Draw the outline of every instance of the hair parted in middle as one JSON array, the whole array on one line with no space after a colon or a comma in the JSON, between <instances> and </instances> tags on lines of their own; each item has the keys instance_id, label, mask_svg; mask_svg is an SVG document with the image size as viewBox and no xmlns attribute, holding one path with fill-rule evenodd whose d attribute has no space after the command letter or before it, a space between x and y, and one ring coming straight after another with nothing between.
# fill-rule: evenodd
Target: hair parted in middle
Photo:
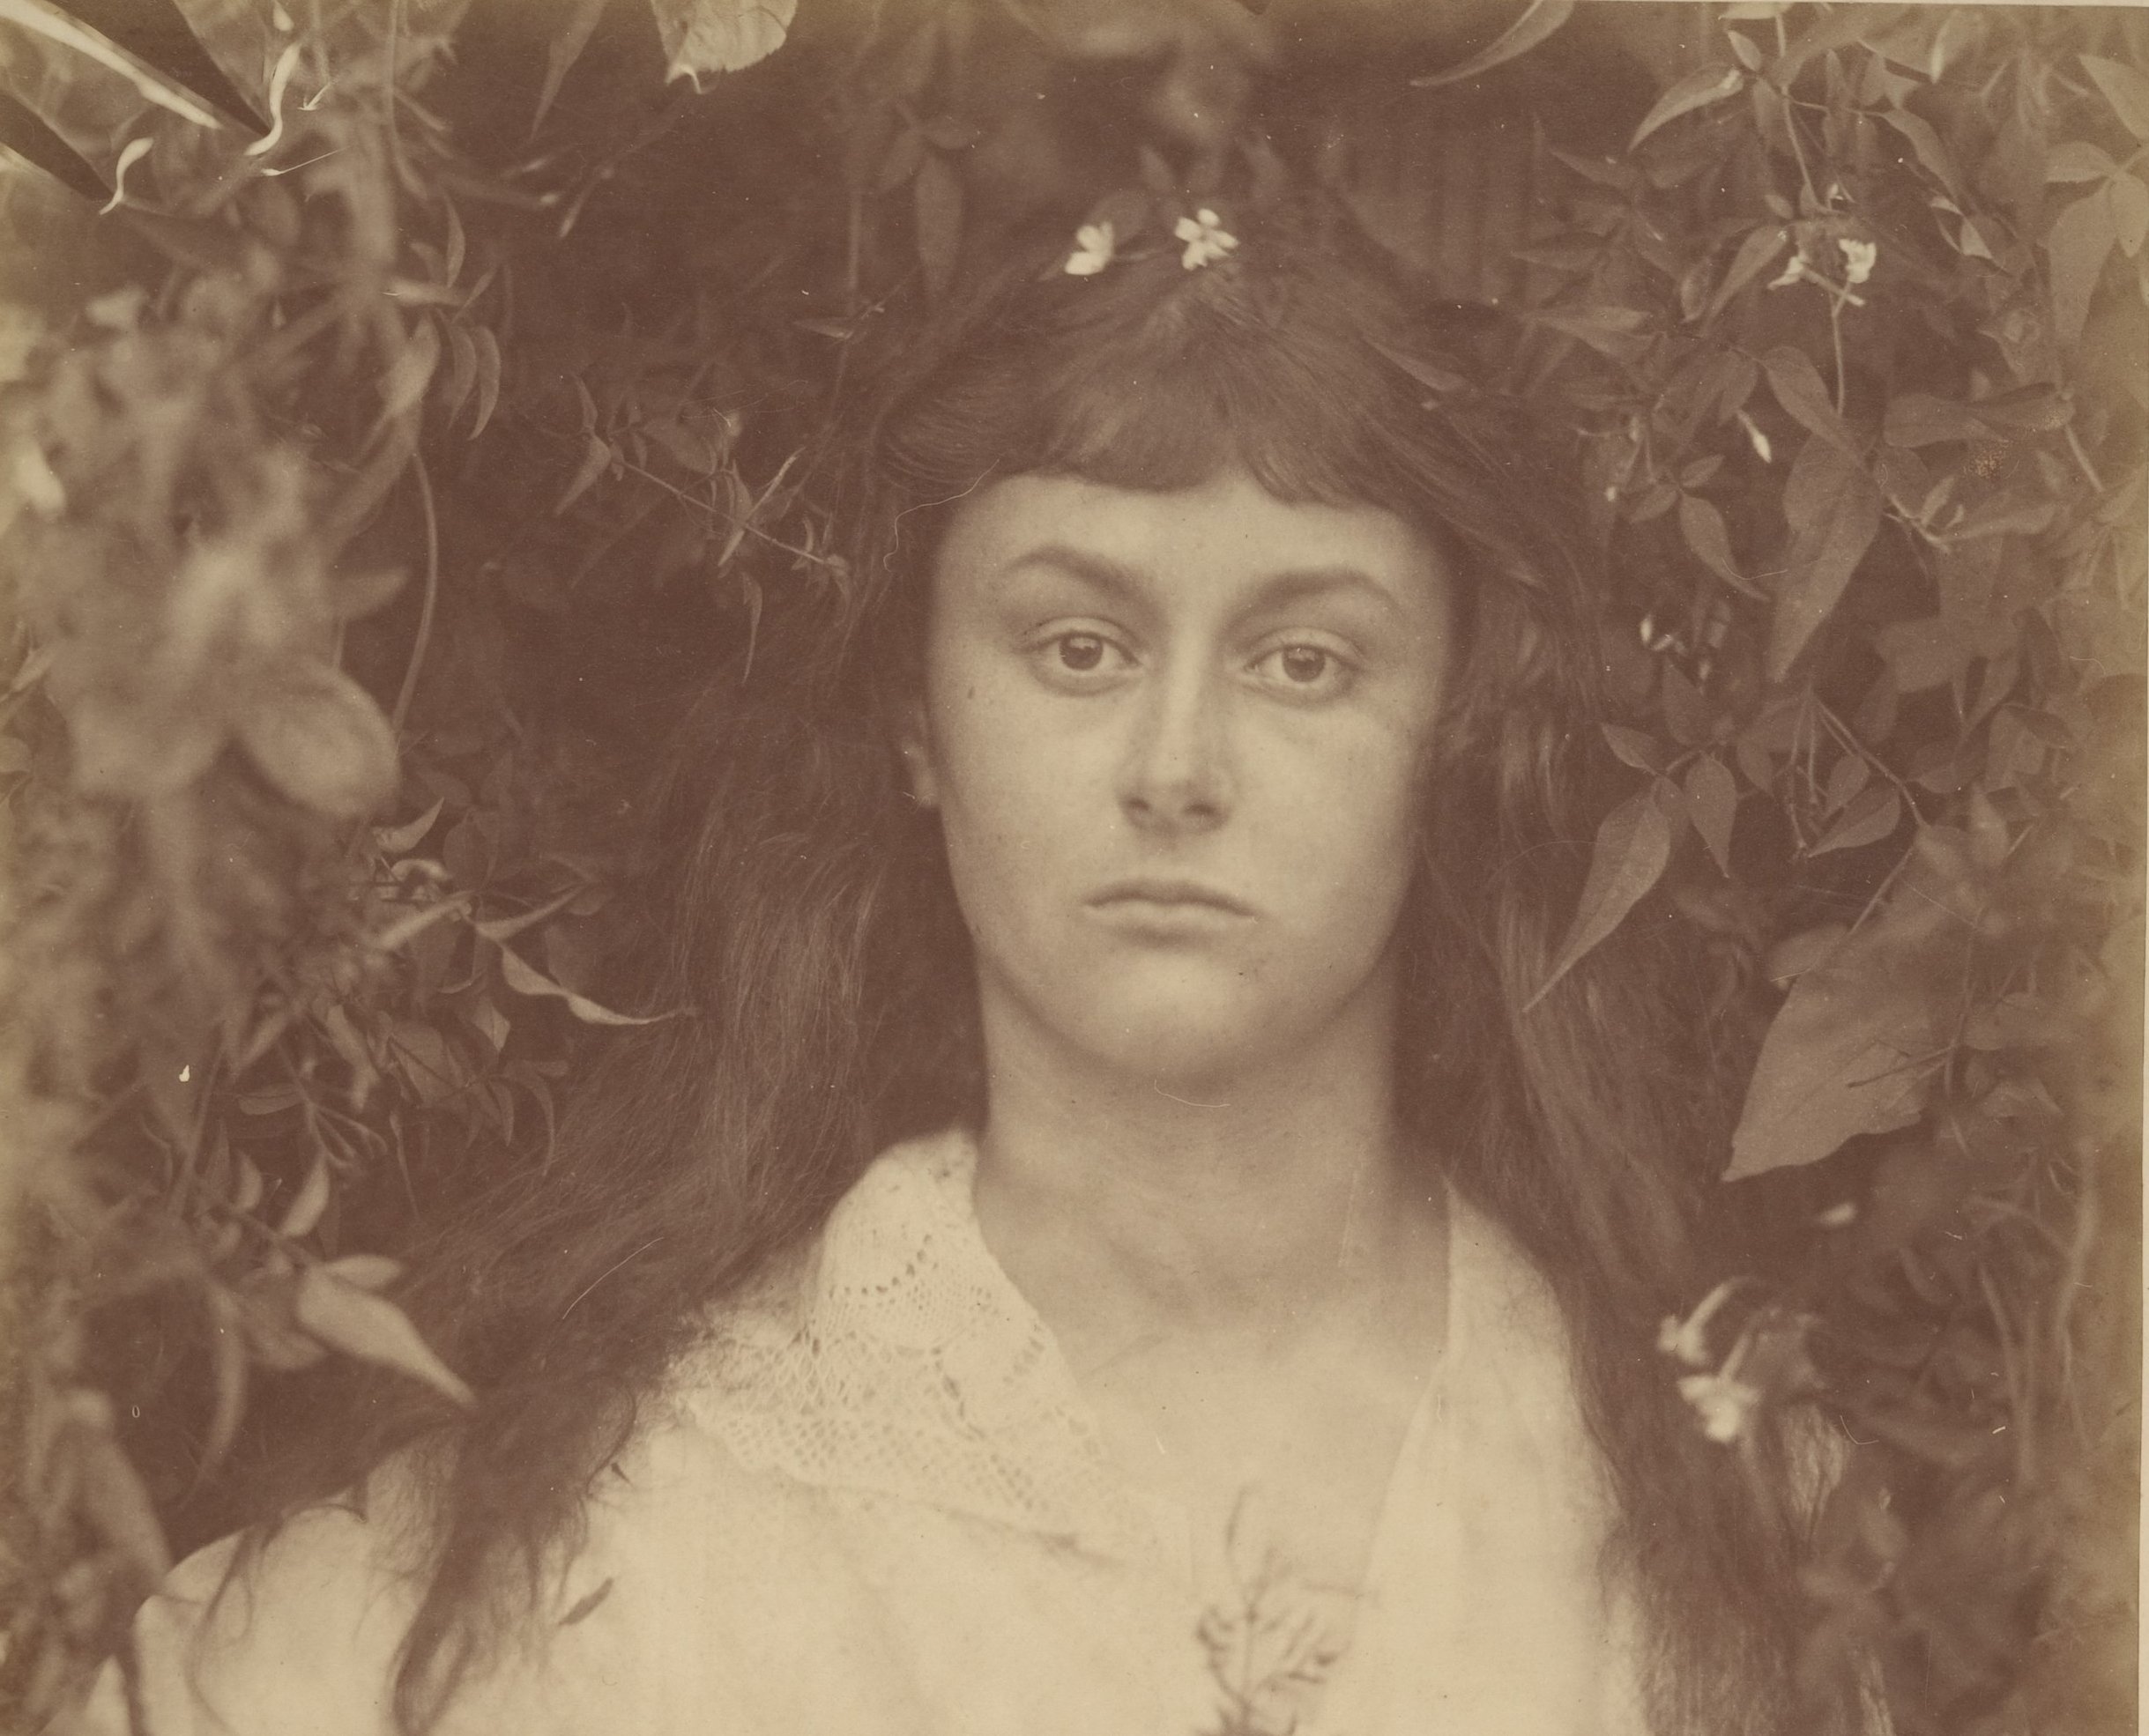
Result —
<instances>
[{"instance_id":1,"label":"hair parted in middle","mask_svg":"<svg viewBox=\"0 0 2149 1736\"><path fill-rule=\"evenodd\" d=\"M753 653L717 671L666 757L653 855L668 867L657 945L621 994L696 1013L607 1038L546 1163L517 1164L439 1236L411 1309L482 1394L476 1413L442 1425L383 1386L346 1418L304 1495L335 1487L428 1430L429 1589L401 1661L397 1715L415 1731L500 1647L529 1593L578 1537L583 1501L713 1306L817 1228L874 1154L896 1138L978 1116L983 1087L970 951L931 814L907 799L894 720L917 691L938 544L958 504L1001 476L1043 473L1153 492L1197 486L1235 466L1281 501L1382 508L1434 540L1456 574L1456 661L1431 761L1418 880L1407 911L1397 1093L1424 1159L1510 1234L1551 1283L1572 1339L1579 1395L1622 1517L1606 1571L1634 1592L1659 1726L1668 1732L1788 1730L1794 1502L1699 1436L1652 1349L1658 1323L1707 1287L1707 1203L1727 1122L1680 1007L1682 972L1635 924L1538 997L1578 891L1595 819L1598 586L1559 440L1498 394L1469 387L1461 350L1341 212L1312 205L1219 219L1238 244L1188 270L1177 247L1119 253L1097 271L1068 271L1069 229L1037 234L923 321L893 322L816 473L849 537L838 572L769 586Z\"/></svg>"}]
</instances>

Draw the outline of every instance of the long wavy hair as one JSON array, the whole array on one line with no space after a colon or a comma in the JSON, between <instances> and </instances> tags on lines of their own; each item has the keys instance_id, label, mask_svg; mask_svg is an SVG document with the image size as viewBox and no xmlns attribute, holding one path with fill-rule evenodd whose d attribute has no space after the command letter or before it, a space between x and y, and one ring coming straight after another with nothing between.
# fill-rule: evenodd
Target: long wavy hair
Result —
<instances>
[{"instance_id":1,"label":"long wavy hair","mask_svg":"<svg viewBox=\"0 0 2149 1736\"><path fill-rule=\"evenodd\" d=\"M1539 995L1579 889L1606 781L1596 743L1599 590L1559 441L1492 392L1427 386L1466 370L1424 309L1332 219L1271 215L1228 260L1190 271L1169 248L1081 278L1054 269L1065 238L1028 248L888 350L839 427L817 474L850 538L841 575L771 591L748 673L727 666L688 716L668 757L654 849L670 867L660 943L639 987L651 1002L696 1012L606 1040L547 1161L512 1166L436 1238L407 1304L482 1395L474 1414L444 1420L413 1391L379 1386L334 1423L334 1454L309 1466L312 1493L348 1483L399 1448L426 1493L430 1579L400 1657L393 1703L403 1728L420 1732L501 1649L579 1542L586 1495L715 1309L776 1255L812 1235L874 1154L896 1138L978 1115L983 1096L970 958L932 818L906 799L891 723L917 677L932 557L956 503L995 476L1047 471L1138 489L1178 489L1237 464L1283 501L1367 504L1396 513L1444 545L1462 573L1460 665L1441 735L1407 931L1398 1091L1423 1144L1541 1268L1565 1314L1580 1407L1609 1470L1619 1515L1603 1568L1639 1609L1646 1699L1662 1732L1813 1730L1791 1693L1798 1525L1775 1453L1733 1455L1701 1438L1654 1350L1657 1325L1711 1281L1709 1202L1724 1143L1725 1108L1664 931L1636 923Z\"/></svg>"}]
</instances>

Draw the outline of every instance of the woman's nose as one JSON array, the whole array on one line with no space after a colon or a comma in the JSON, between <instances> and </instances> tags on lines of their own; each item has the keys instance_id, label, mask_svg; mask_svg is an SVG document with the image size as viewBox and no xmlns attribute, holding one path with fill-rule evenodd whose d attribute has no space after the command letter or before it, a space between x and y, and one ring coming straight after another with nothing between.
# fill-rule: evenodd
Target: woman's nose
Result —
<instances>
[{"instance_id":1,"label":"woman's nose","mask_svg":"<svg viewBox=\"0 0 2149 1736\"><path fill-rule=\"evenodd\" d=\"M1199 828L1217 825L1230 811L1234 794L1223 699L1203 671L1165 671L1146 686L1134 711L1131 733L1121 769L1119 793L1122 808L1136 826L1151 829Z\"/></svg>"}]
</instances>

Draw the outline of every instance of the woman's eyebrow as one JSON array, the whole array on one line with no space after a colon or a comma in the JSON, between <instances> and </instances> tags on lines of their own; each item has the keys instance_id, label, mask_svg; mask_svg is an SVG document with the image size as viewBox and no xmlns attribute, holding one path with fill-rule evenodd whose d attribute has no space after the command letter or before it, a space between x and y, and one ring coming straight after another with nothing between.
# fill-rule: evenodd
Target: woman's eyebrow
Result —
<instances>
[{"instance_id":1,"label":"woman's eyebrow","mask_svg":"<svg viewBox=\"0 0 2149 1736\"><path fill-rule=\"evenodd\" d=\"M1042 566L1059 569L1116 598L1128 602L1139 598L1147 588L1138 570L1097 553L1065 544L1052 543L1030 549L1007 564L1003 573L1010 575L1029 568Z\"/></svg>"},{"instance_id":2,"label":"woman's eyebrow","mask_svg":"<svg viewBox=\"0 0 2149 1736\"><path fill-rule=\"evenodd\" d=\"M1392 616L1401 617L1404 611L1390 588L1357 567L1340 565L1283 570L1269 576L1258 587L1253 604L1259 609L1273 609L1340 594L1364 598Z\"/></svg>"}]
</instances>

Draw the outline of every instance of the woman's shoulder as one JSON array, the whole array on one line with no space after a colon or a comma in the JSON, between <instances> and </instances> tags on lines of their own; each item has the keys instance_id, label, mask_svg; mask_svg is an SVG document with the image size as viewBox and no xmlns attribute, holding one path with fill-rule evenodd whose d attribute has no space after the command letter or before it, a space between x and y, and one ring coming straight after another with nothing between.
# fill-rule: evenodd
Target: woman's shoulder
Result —
<instances>
[{"instance_id":1,"label":"woman's shoulder","mask_svg":"<svg viewBox=\"0 0 2149 1736\"><path fill-rule=\"evenodd\" d=\"M158 1736L306 1731L322 1736L383 1736L394 1727L388 1701L393 1663L421 1592L425 1563L420 1468L408 1457L390 1462L351 1495L307 1508L276 1524L226 1537L183 1560L138 1614L127 1648L104 1669L79 1729L92 1736L147 1732Z\"/></svg>"}]
</instances>

